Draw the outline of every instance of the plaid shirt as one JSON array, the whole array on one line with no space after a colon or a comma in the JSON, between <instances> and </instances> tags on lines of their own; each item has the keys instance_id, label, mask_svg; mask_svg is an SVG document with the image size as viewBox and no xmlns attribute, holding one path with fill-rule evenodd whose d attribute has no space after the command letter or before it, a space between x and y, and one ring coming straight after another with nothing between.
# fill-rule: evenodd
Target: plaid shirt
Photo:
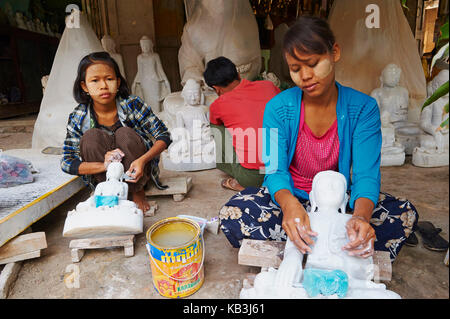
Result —
<instances>
[{"instance_id":1,"label":"plaid shirt","mask_svg":"<svg viewBox=\"0 0 450 319\"><path fill-rule=\"evenodd\" d=\"M152 112L151 107L146 104L141 98L134 96L130 96L126 99L117 99L117 106L119 119L123 126L133 128L142 138L148 150L153 146L152 138L157 141L162 139L168 146L172 143L169 131L163 122ZM63 145L63 156L61 160L61 167L64 172L73 175L79 175L78 169L82 161L80 153L80 142L81 138L86 131L90 129L98 126L92 113L92 106L80 103L69 116L66 138ZM159 158L152 160L152 165L158 165Z\"/></svg>"}]
</instances>

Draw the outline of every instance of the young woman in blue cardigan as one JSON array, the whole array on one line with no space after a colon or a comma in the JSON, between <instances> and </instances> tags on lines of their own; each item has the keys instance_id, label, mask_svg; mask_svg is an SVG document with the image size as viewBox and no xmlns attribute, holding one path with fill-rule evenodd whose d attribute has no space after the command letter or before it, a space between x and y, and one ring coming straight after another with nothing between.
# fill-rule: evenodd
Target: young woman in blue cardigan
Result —
<instances>
[{"instance_id":1,"label":"young woman in blue cardigan","mask_svg":"<svg viewBox=\"0 0 450 319\"><path fill-rule=\"evenodd\" d=\"M232 197L220 212L221 228L232 245L238 248L244 238L267 240L287 240L287 235L303 254L311 251L315 231L311 229L307 212L309 208L309 193L314 174L324 170L336 170L346 177L350 199L346 210L353 215L346 226L349 242L344 248L349 254L363 258L371 256L374 250L390 251L392 261L396 258L405 241L415 230L418 218L417 210L408 200L398 198L380 191L381 176L380 171L381 143L382 143L380 113L376 101L367 95L340 84L335 80L335 65L340 59L340 49L328 24L319 18L301 17L286 34L284 41L284 51L292 79L296 86L281 93L272 99L266 106L263 125L264 137L262 158L265 165L265 180L262 188L248 188Z\"/></svg>"}]
</instances>

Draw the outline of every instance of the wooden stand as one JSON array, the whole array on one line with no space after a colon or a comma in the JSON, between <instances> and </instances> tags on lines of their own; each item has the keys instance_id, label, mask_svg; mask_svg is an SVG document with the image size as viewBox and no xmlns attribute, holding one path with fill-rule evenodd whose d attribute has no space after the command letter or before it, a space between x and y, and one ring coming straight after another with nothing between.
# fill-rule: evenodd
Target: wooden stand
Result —
<instances>
[{"instance_id":1,"label":"wooden stand","mask_svg":"<svg viewBox=\"0 0 450 319\"><path fill-rule=\"evenodd\" d=\"M0 299L7 299L9 292L15 281L22 266L22 261L25 260L40 257L41 253L41 250L47 248L47 244L45 234L44 232L39 232L35 233L30 233L15 237L11 241L0 247L0 265L5 265L0 274Z\"/></svg>"},{"instance_id":2,"label":"wooden stand","mask_svg":"<svg viewBox=\"0 0 450 319\"><path fill-rule=\"evenodd\" d=\"M126 236L121 236L98 238L92 238L72 240L69 245L71 252L72 262L77 263L81 260L84 255L86 249L96 249L103 248L120 247L124 247L124 253L126 257L130 257L134 256L134 235L128 235Z\"/></svg>"},{"instance_id":3,"label":"wooden stand","mask_svg":"<svg viewBox=\"0 0 450 319\"><path fill-rule=\"evenodd\" d=\"M157 196L168 195L173 196L174 202L178 202L182 201L191 188L192 186L192 177L178 177L174 178L161 179L161 183L170 187L164 190L159 190L153 185L145 192L146 196Z\"/></svg>"}]
</instances>

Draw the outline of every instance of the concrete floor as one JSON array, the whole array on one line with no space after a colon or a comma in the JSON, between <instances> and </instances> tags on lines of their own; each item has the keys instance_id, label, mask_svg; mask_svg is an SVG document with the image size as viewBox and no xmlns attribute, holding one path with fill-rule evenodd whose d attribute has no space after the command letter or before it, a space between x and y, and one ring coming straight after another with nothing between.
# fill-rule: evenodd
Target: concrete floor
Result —
<instances>
[{"instance_id":1,"label":"concrete floor","mask_svg":"<svg viewBox=\"0 0 450 319\"><path fill-rule=\"evenodd\" d=\"M125 258L122 249L105 249L88 251L78 265L80 273L80 288L68 288L63 280L74 270L66 272L66 268L72 264L68 246L70 240L61 236L66 214L89 195L87 191L82 191L32 226L33 231L46 231L48 248L43 251L43 256L37 259L24 262L16 282L8 297L12 299L36 298L161 298L153 287L148 255L145 245L145 234L137 235L135 246L135 257ZM449 237L449 167L427 169L412 167L410 157L403 167L382 168L382 190L400 197L406 197L414 204L420 215L420 220L426 220L443 229L442 235L447 241ZM449 268L443 264L445 253L429 251L423 247L420 235L418 235L419 243L417 247L404 247L393 265L393 280L387 283L387 287L407 299L426 298L449 298ZM205 282L200 290L189 298L206 298L229 299L238 298L245 274L250 272L259 273L259 268L237 265L238 249L232 248L222 233L216 235L205 233L206 252L205 269ZM192 176L194 186L184 201L177 203L170 197L155 197L150 200L157 200L159 208L154 217L144 218L145 230L158 220L182 214L187 214L210 218L217 215L221 207L234 193L223 189L218 183L226 175L216 169L193 173L181 173L162 171L162 176ZM0 121L0 149L29 148L31 143L33 116L23 121L10 122Z\"/></svg>"}]
</instances>

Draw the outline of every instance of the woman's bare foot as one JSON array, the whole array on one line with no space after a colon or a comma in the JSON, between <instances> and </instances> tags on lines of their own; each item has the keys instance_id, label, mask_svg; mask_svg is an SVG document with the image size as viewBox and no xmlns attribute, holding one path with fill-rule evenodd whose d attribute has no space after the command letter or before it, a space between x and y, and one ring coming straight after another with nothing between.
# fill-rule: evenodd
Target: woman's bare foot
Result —
<instances>
[{"instance_id":1,"label":"woman's bare foot","mask_svg":"<svg viewBox=\"0 0 450 319\"><path fill-rule=\"evenodd\" d=\"M234 178L227 178L221 181L221 186L228 189L239 192L244 190L245 188L240 185L238 181Z\"/></svg>"},{"instance_id":2,"label":"woman's bare foot","mask_svg":"<svg viewBox=\"0 0 450 319\"><path fill-rule=\"evenodd\" d=\"M142 210L143 213L147 212L150 208L150 204L147 202L144 189L140 191L136 192L131 194L132 200L138 207L138 208Z\"/></svg>"}]
</instances>

